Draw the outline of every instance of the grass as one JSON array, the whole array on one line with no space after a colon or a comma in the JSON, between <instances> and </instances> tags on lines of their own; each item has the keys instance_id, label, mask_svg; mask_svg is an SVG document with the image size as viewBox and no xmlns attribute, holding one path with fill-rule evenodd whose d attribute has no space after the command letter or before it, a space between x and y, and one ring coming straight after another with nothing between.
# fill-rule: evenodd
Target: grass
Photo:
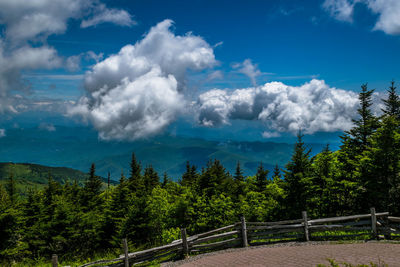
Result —
<instances>
[{"instance_id":1,"label":"grass","mask_svg":"<svg viewBox=\"0 0 400 267\"><path fill-rule=\"evenodd\" d=\"M356 264L356 265L344 262L339 263L334 260L335 259L329 259L328 257L327 261L329 262L329 265L322 264L318 264L317 267L357 267L388 267L388 265L383 262L385 261L378 260L378 263L371 262L368 264Z\"/></svg>"}]
</instances>

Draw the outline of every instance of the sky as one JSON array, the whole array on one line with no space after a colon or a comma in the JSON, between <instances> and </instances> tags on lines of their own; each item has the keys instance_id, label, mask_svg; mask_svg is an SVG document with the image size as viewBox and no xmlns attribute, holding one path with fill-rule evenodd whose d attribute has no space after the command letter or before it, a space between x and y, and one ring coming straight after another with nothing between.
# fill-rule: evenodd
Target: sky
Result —
<instances>
[{"instance_id":1,"label":"sky","mask_svg":"<svg viewBox=\"0 0 400 267\"><path fill-rule=\"evenodd\" d=\"M363 82L376 91L374 111L379 115L380 101L391 81L399 79L400 43L400 0L347 0L271 1L217 1L195 0L191 1L119 0L0 0L0 138L6 136L8 127L19 127L25 122L53 131L57 131L57 124L78 125L95 129L101 140L134 141L166 133L200 136L228 136L233 139L282 140L288 136L293 136L300 130L308 136L318 135L324 138L351 128L358 104L357 94Z\"/></svg>"}]
</instances>

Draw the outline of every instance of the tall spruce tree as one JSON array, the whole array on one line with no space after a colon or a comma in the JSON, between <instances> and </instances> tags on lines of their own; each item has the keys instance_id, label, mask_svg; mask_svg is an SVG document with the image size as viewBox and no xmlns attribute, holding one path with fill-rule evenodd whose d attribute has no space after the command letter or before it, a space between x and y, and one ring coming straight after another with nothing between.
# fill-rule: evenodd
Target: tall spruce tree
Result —
<instances>
[{"instance_id":1,"label":"tall spruce tree","mask_svg":"<svg viewBox=\"0 0 400 267\"><path fill-rule=\"evenodd\" d=\"M307 149L302 139L303 135L299 132L297 136L297 141L294 147L294 151L292 155L291 160L286 166L285 175L285 187L287 196L286 201L286 209L288 217L293 218L298 217L300 212L307 209L308 205L307 201L310 195L309 188L311 181L311 161L310 157L311 149Z\"/></svg>"},{"instance_id":2,"label":"tall spruce tree","mask_svg":"<svg viewBox=\"0 0 400 267\"><path fill-rule=\"evenodd\" d=\"M235 173L234 177L235 181L242 182L244 181L244 177L243 172L240 165L240 162L238 161L236 166Z\"/></svg>"},{"instance_id":3,"label":"tall spruce tree","mask_svg":"<svg viewBox=\"0 0 400 267\"><path fill-rule=\"evenodd\" d=\"M365 185L366 190L365 195L366 207L370 207L373 206L380 210L390 211L393 214L400 214L400 208L398 204L400 200L400 135L399 130L400 122L393 116L384 116L381 126L374 135L370 138L371 146L368 150L364 152L361 163L366 170Z\"/></svg>"},{"instance_id":4,"label":"tall spruce tree","mask_svg":"<svg viewBox=\"0 0 400 267\"><path fill-rule=\"evenodd\" d=\"M359 114L359 119L354 119L353 122L355 126L346 133L350 135L354 145L353 149L358 150L360 155L364 150L368 148L369 144L368 138L372 135L379 126L377 117L373 115L371 108L372 104L372 96L375 90L368 90L367 84L361 85L361 91L359 94L359 100L360 106L357 110L358 116Z\"/></svg>"},{"instance_id":5,"label":"tall spruce tree","mask_svg":"<svg viewBox=\"0 0 400 267\"><path fill-rule=\"evenodd\" d=\"M16 184L14 178L14 174L12 173L10 173L9 177L5 185L5 188L8 195L8 197L12 205L13 205L16 203L17 195Z\"/></svg>"},{"instance_id":6,"label":"tall spruce tree","mask_svg":"<svg viewBox=\"0 0 400 267\"><path fill-rule=\"evenodd\" d=\"M282 177L280 169L277 163L274 167L273 171L272 178L275 182L275 180L280 180Z\"/></svg>"},{"instance_id":7,"label":"tall spruce tree","mask_svg":"<svg viewBox=\"0 0 400 267\"><path fill-rule=\"evenodd\" d=\"M363 212L368 209L368 194L367 196L365 186L368 182L367 171L364 165L360 164L363 152L370 148L370 138L379 126L378 118L374 115L371 109L372 104L372 97L374 90L368 90L367 84L361 85L361 91L359 94L359 108L357 109L358 119L354 120L353 119L354 127L344 133L346 135L341 136L342 142L338 156L340 174L338 178L341 184L340 191L344 193L341 210L346 210L356 212ZM358 210L354 210L354 206L358 207Z\"/></svg>"},{"instance_id":8,"label":"tall spruce tree","mask_svg":"<svg viewBox=\"0 0 400 267\"><path fill-rule=\"evenodd\" d=\"M396 118L398 120L400 120L400 99L396 91L395 82L393 81L392 80L391 85L387 91L388 93L387 99L382 99L383 102L385 106L382 110L383 114L387 116L392 116Z\"/></svg>"},{"instance_id":9,"label":"tall spruce tree","mask_svg":"<svg viewBox=\"0 0 400 267\"><path fill-rule=\"evenodd\" d=\"M84 205L89 206L93 206L97 205L99 200L100 200L99 195L101 191L102 183L100 177L96 175L95 171L96 171L95 165L96 164L92 163L90 168L89 175L84 187L84 195L83 197Z\"/></svg>"},{"instance_id":10,"label":"tall spruce tree","mask_svg":"<svg viewBox=\"0 0 400 267\"><path fill-rule=\"evenodd\" d=\"M257 169L256 176L255 174L255 179L257 190L258 192L262 192L266 190L266 186L268 183L267 177L269 172L268 170L264 169L262 163L260 163Z\"/></svg>"},{"instance_id":11,"label":"tall spruce tree","mask_svg":"<svg viewBox=\"0 0 400 267\"><path fill-rule=\"evenodd\" d=\"M132 153L130 167L130 173L129 182L128 186L131 191L134 192L140 191L144 189L143 178L141 174L141 167L142 169L140 162L138 162L134 153Z\"/></svg>"},{"instance_id":12,"label":"tall spruce tree","mask_svg":"<svg viewBox=\"0 0 400 267\"><path fill-rule=\"evenodd\" d=\"M181 184L185 186L191 186L194 182L194 178L192 174L192 166L191 166L189 161L187 161L186 164L186 170L182 175L182 179Z\"/></svg>"},{"instance_id":13,"label":"tall spruce tree","mask_svg":"<svg viewBox=\"0 0 400 267\"><path fill-rule=\"evenodd\" d=\"M147 193L151 193L152 189L159 185L159 178L158 174L151 165L150 165L145 168L144 175L143 180L144 178L144 186Z\"/></svg>"},{"instance_id":14,"label":"tall spruce tree","mask_svg":"<svg viewBox=\"0 0 400 267\"><path fill-rule=\"evenodd\" d=\"M170 181L169 177L168 176L167 172L165 172L164 171L163 176L162 188L165 188Z\"/></svg>"}]
</instances>

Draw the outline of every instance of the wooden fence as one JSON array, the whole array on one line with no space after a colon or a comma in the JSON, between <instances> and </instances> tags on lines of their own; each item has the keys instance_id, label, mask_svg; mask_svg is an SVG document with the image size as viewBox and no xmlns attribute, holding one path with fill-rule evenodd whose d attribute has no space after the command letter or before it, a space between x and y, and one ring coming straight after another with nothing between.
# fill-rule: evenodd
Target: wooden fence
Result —
<instances>
[{"instance_id":1,"label":"wooden fence","mask_svg":"<svg viewBox=\"0 0 400 267\"><path fill-rule=\"evenodd\" d=\"M327 218L317 219L309 219L305 211L302 212L302 218L300 219L270 222L247 222L243 216L240 222L207 232L191 236L187 236L186 229L181 229L181 239L174 241L170 244L132 253L128 253L128 247L125 238L124 243L125 254L115 259L95 261L81 266L82 267L97 265L104 266L130 266L151 261L158 260L162 261L186 257L190 254L204 253L209 251L237 247L244 247L281 242L298 241L348 239L353 239L356 237L363 239L383 239L400 238L400 217L390 217L388 212L376 213L374 208L371 208L370 214L357 215Z\"/></svg>"}]
</instances>

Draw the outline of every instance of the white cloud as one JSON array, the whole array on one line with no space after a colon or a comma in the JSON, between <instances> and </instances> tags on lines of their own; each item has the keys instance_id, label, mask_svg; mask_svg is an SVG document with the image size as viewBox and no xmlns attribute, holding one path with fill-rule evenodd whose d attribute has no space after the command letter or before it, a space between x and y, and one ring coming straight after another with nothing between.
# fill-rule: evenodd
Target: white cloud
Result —
<instances>
[{"instance_id":1,"label":"white cloud","mask_svg":"<svg viewBox=\"0 0 400 267\"><path fill-rule=\"evenodd\" d=\"M40 123L38 127L39 129L47 131L52 132L56 131L56 129L54 125L46 123Z\"/></svg>"},{"instance_id":2,"label":"white cloud","mask_svg":"<svg viewBox=\"0 0 400 267\"><path fill-rule=\"evenodd\" d=\"M92 122L94 126L99 132L99 136L104 139L125 139L132 140L149 136L158 133L168 125L185 106L184 92L187 88L185 86L185 74L188 69L197 71L214 66L216 62L212 47L200 37L189 34L182 36L177 36L169 30L173 22L166 19L150 29L143 39L139 41L134 45L128 45L122 48L119 53L111 56L93 66L92 70L85 75L85 88L87 92L87 96L80 99L78 104L70 108L69 115L79 115Z\"/></svg>"},{"instance_id":3,"label":"white cloud","mask_svg":"<svg viewBox=\"0 0 400 267\"><path fill-rule=\"evenodd\" d=\"M5 129L0 129L0 138L5 137L6 136L6 132Z\"/></svg>"},{"instance_id":4,"label":"white cloud","mask_svg":"<svg viewBox=\"0 0 400 267\"><path fill-rule=\"evenodd\" d=\"M368 6L374 13L379 15L378 20L375 25L374 30L381 30L388 34L396 35L400 34L400 1L396 0L368 0Z\"/></svg>"},{"instance_id":5,"label":"white cloud","mask_svg":"<svg viewBox=\"0 0 400 267\"><path fill-rule=\"evenodd\" d=\"M352 22L353 20L353 15L354 7L357 2L360 2L357 0L325 0L323 4L323 8L329 12L331 16L341 21Z\"/></svg>"},{"instance_id":6,"label":"white cloud","mask_svg":"<svg viewBox=\"0 0 400 267\"><path fill-rule=\"evenodd\" d=\"M132 17L127 11L118 9L111 9L107 8L104 4L99 4L96 8L93 16L90 18L81 22L81 28L85 28L97 25L102 23L109 22L122 26L131 26L136 24L136 23L132 18Z\"/></svg>"},{"instance_id":7,"label":"white cloud","mask_svg":"<svg viewBox=\"0 0 400 267\"><path fill-rule=\"evenodd\" d=\"M21 72L28 70L50 69L59 68L63 66L72 71L80 69L80 62L82 55L78 55L67 58L66 60L59 56L56 50L46 44L46 40L49 35L56 34L61 34L65 32L70 20L84 20L88 18L92 20L91 27L98 23L109 22L120 25L132 24L131 16L125 10L113 9L108 8L98 0L0 0L0 24L2 27L2 35L0 35L0 114L4 112L10 112L15 113L27 104L20 104L25 93L29 91L30 85L28 81L22 78ZM95 53L86 55L96 60L101 59L95 55ZM15 89L21 93L20 97L15 97Z\"/></svg>"},{"instance_id":8,"label":"white cloud","mask_svg":"<svg viewBox=\"0 0 400 267\"><path fill-rule=\"evenodd\" d=\"M108 8L98 0L32 0L28 1L22 0L0 0L0 23L6 25L6 34L7 38L17 42L35 39L42 37L46 38L48 35L64 33L66 31L68 20L72 19L83 20L82 23L85 27L94 26L100 23L109 22L119 25L128 26L135 24L129 13L120 9L112 9Z\"/></svg>"},{"instance_id":9,"label":"white cloud","mask_svg":"<svg viewBox=\"0 0 400 267\"><path fill-rule=\"evenodd\" d=\"M261 75L262 74L260 70L258 68L257 64L253 64L251 60L249 59L247 59L242 62L244 63L237 63L233 65L233 68L238 69L239 72L244 74L249 77L251 81L253 86L256 86L256 77Z\"/></svg>"},{"instance_id":10,"label":"white cloud","mask_svg":"<svg viewBox=\"0 0 400 267\"><path fill-rule=\"evenodd\" d=\"M276 132L264 131L262 134L263 137L268 139L269 138L279 137L280 135L280 133Z\"/></svg>"},{"instance_id":11,"label":"white cloud","mask_svg":"<svg viewBox=\"0 0 400 267\"><path fill-rule=\"evenodd\" d=\"M92 51L87 51L89 52L86 52L85 58L89 60L93 60L97 63L101 60L103 59L104 55L104 53L102 53L96 54L96 53Z\"/></svg>"},{"instance_id":12,"label":"white cloud","mask_svg":"<svg viewBox=\"0 0 400 267\"><path fill-rule=\"evenodd\" d=\"M323 131L328 132L346 130L352 127L352 119L356 114L358 102L357 94L353 92L329 87L324 81L314 79L309 82L297 87L289 86L279 82L275 82L267 83L262 86L239 89L233 91L214 89L200 95L198 101L199 122L206 126L218 126L222 124L228 124L231 119L254 120L259 120L267 124L267 127L273 132L266 132L265 136L270 137L280 132L290 132L295 133L300 129L307 133L313 133L319 131Z\"/></svg>"},{"instance_id":13,"label":"white cloud","mask_svg":"<svg viewBox=\"0 0 400 267\"><path fill-rule=\"evenodd\" d=\"M207 81L209 81L219 79L223 79L224 76L222 72L223 71L217 70L215 71L214 71L207 76Z\"/></svg>"},{"instance_id":14,"label":"white cloud","mask_svg":"<svg viewBox=\"0 0 400 267\"><path fill-rule=\"evenodd\" d=\"M357 3L366 5L369 10L374 14L379 15L373 30L381 30L388 34L395 35L400 34L400 1L396 0L325 0L322 7L326 10L335 18L342 21L352 22L353 18L354 8Z\"/></svg>"}]
</instances>

